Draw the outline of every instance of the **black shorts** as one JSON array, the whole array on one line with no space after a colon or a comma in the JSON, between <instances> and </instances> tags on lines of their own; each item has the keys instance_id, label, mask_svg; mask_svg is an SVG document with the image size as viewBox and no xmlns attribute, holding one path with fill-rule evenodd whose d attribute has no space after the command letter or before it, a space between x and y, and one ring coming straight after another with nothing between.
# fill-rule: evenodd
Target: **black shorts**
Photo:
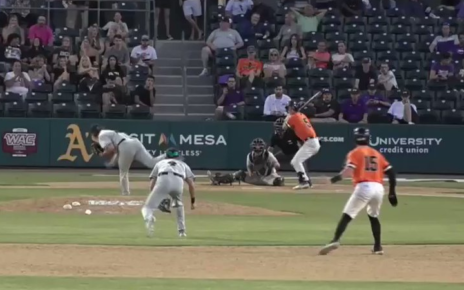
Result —
<instances>
[{"instance_id":1,"label":"black shorts","mask_svg":"<svg viewBox=\"0 0 464 290\"><path fill-rule=\"evenodd\" d=\"M155 7L157 8L166 9L170 9L172 5L171 4L172 2L176 2L177 3L176 1L172 0L156 0L155 3Z\"/></svg>"}]
</instances>

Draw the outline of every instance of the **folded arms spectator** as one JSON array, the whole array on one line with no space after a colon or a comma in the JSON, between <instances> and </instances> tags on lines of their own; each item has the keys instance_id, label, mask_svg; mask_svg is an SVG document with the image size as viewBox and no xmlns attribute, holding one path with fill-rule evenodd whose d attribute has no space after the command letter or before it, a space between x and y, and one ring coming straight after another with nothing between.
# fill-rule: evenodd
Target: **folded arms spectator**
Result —
<instances>
[{"instance_id":1,"label":"folded arms spectator","mask_svg":"<svg viewBox=\"0 0 464 290\"><path fill-rule=\"evenodd\" d=\"M154 86L155 84L155 78L152 76L148 76L143 86L137 86L133 94L134 96L134 103L137 104L142 105L140 106L150 107L151 111L153 111L153 107L155 103L156 94L156 90Z\"/></svg>"},{"instance_id":2,"label":"folded arms spectator","mask_svg":"<svg viewBox=\"0 0 464 290\"><path fill-rule=\"evenodd\" d=\"M301 38L302 34L300 25L295 22L295 18L294 14L288 12L285 16L285 22L284 24L279 31L278 35L274 38L279 42L280 47L282 47L286 45L289 41L292 35L296 34Z\"/></svg>"},{"instance_id":3,"label":"folded arms spectator","mask_svg":"<svg viewBox=\"0 0 464 290\"><path fill-rule=\"evenodd\" d=\"M398 100L394 101L389 110L388 113L392 116L394 124L414 124L414 122L418 117L417 113L417 109L415 105L410 103L410 95L408 91L403 91L401 94L401 99L399 102Z\"/></svg>"},{"instance_id":4,"label":"folded arms spectator","mask_svg":"<svg viewBox=\"0 0 464 290\"><path fill-rule=\"evenodd\" d=\"M265 80L275 76L277 76L281 78L285 78L287 72L286 67L281 61L280 57L279 52L277 49L270 49L269 56L269 62L265 63L263 67L264 77Z\"/></svg>"},{"instance_id":5,"label":"folded arms spectator","mask_svg":"<svg viewBox=\"0 0 464 290\"><path fill-rule=\"evenodd\" d=\"M393 72L389 69L389 65L386 63L382 63L380 66L380 73L377 80L378 85L382 85L383 87L386 91L390 91L398 88L398 86L396 78Z\"/></svg>"},{"instance_id":6,"label":"folded arms spectator","mask_svg":"<svg viewBox=\"0 0 464 290\"><path fill-rule=\"evenodd\" d=\"M352 55L353 54L347 53L345 43L341 42L340 41L337 45L337 52L334 54L332 54L332 59L333 67L334 69L347 68L351 66L354 62L354 59Z\"/></svg>"},{"instance_id":7,"label":"folded arms spectator","mask_svg":"<svg viewBox=\"0 0 464 290\"><path fill-rule=\"evenodd\" d=\"M301 28L302 33L312 32L316 32L317 31L320 20L324 17L327 11L328 10L316 10L313 6L308 4L303 9L302 13L301 13L295 8L291 8L291 9L295 14L297 21Z\"/></svg>"},{"instance_id":8,"label":"folded arms spectator","mask_svg":"<svg viewBox=\"0 0 464 290\"><path fill-rule=\"evenodd\" d=\"M254 13L251 17L250 21L246 20L242 21L238 24L237 30L242 38L245 39L253 40L254 41L268 38L270 35L270 31L263 26L260 22L260 15L256 13Z\"/></svg>"},{"instance_id":9,"label":"folded arms spectator","mask_svg":"<svg viewBox=\"0 0 464 290\"><path fill-rule=\"evenodd\" d=\"M288 43L285 46L282 51L281 56L282 59L295 58L306 59L306 53L302 45L301 46L301 41L299 35L297 34L293 34L290 39Z\"/></svg>"},{"instance_id":10,"label":"folded arms spectator","mask_svg":"<svg viewBox=\"0 0 464 290\"><path fill-rule=\"evenodd\" d=\"M345 101L342 105L341 112L339 118L339 122L350 123L367 123L367 107L365 103L361 100L360 95L360 91L357 89L351 89L351 99Z\"/></svg>"},{"instance_id":11,"label":"folded arms spectator","mask_svg":"<svg viewBox=\"0 0 464 290\"><path fill-rule=\"evenodd\" d=\"M259 78L261 76L263 69L263 65L256 57L256 48L253 46L248 46L247 51L248 57L240 59L238 63L237 68L236 74L240 82L240 87L242 88L254 85L256 78Z\"/></svg>"},{"instance_id":12,"label":"folded arms spectator","mask_svg":"<svg viewBox=\"0 0 464 290\"><path fill-rule=\"evenodd\" d=\"M442 26L442 34L435 37L433 41L430 45L430 52L434 52L435 50L441 53L450 52L454 52L456 48L456 47L459 43L459 40L456 34L451 34L450 27L449 23L444 23Z\"/></svg>"},{"instance_id":13,"label":"folded arms spectator","mask_svg":"<svg viewBox=\"0 0 464 290\"><path fill-rule=\"evenodd\" d=\"M143 35L141 38L141 45L134 47L131 53L131 60L132 64L136 65L147 66L151 68L155 65L155 60L157 60L157 53L154 47L149 44L149 39L148 35Z\"/></svg>"},{"instance_id":14,"label":"folded arms spectator","mask_svg":"<svg viewBox=\"0 0 464 290\"><path fill-rule=\"evenodd\" d=\"M223 17L220 21L220 27L212 32L209 36L206 42L207 45L202 49L201 56L203 64L203 70L199 76L208 75L208 64L209 60L217 49L228 48L235 50L243 46L243 41L241 37L237 31L230 28L230 22L227 17Z\"/></svg>"},{"instance_id":15,"label":"folded arms spectator","mask_svg":"<svg viewBox=\"0 0 464 290\"><path fill-rule=\"evenodd\" d=\"M338 118L340 111L340 106L338 102L334 99L332 94L329 89L323 90L322 99L317 101L313 104L309 104L314 106L315 110L315 114L311 121L318 122L336 122Z\"/></svg>"},{"instance_id":16,"label":"folded arms spectator","mask_svg":"<svg viewBox=\"0 0 464 290\"><path fill-rule=\"evenodd\" d=\"M320 68L327 69L331 58L330 54L327 50L327 43L324 41L319 41L317 50L308 54L308 67L311 68Z\"/></svg>"},{"instance_id":17,"label":"folded arms spectator","mask_svg":"<svg viewBox=\"0 0 464 290\"><path fill-rule=\"evenodd\" d=\"M222 88L222 93L217 102L218 107L216 109L215 114L217 119L222 119L225 117L232 118L230 115L224 112L226 107L235 105L240 106L245 105L243 93L238 89L236 85L236 81L234 77L229 77L228 81L226 86Z\"/></svg>"},{"instance_id":18,"label":"folded arms spectator","mask_svg":"<svg viewBox=\"0 0 464 290\"><path fill-rule=\"evenodd\" d=\"M6 89L6 91L14 93L19 94L24 98L28 95L29 90L32 86L31 79L27 72L22 72L22 63L19 61L14 61L12 67L12 71L7 73L4 80Z\"/></svg>"},{"instance_id":19,"label":"folded arms spectator","mask_svg":"<svg viewBox=\"0 0 464 290\"><path fill-rule=\"evenodd\" d=\"M280 117L287 115L287 106L292 99L287 95L283 94L283 88L280 84L280 86L276 86L274 90L274 94L268 95L265 101L263 113L264 117L268 120L274 120Z\"/></svg>"},{"instance_id":20,"label":"folded arms spectator","mask_svg":"<svg viewBox=\"0 0 464 290\"><path fill-rule=\"evenodd\" d=\"M101 79L104 85L105 83L106 85L105 80L108 79L108 75L111 74L115 76L115 82L117 85L124 86L127 84L127 79L125 71L125 69L120 65L118 60L116 56L113 55L108 58L108 64L102 72L100 80Z\"/></svg>"},{"instance_id":21,"label":"folded arms spectator","mask_svg":"<svg viewBox=\"0 0 464 290\"><path fill-rule=\"evenodd\" d=\"M36 24L30 27L29 30L28 37L31 42L33 42L36 38L40 39L41 43L45 45L46 46L52 46L53 44L54 39L53 32L50 27L46 24L46 18L43 16L39 16Z\"/></svg>"}]
</instances>

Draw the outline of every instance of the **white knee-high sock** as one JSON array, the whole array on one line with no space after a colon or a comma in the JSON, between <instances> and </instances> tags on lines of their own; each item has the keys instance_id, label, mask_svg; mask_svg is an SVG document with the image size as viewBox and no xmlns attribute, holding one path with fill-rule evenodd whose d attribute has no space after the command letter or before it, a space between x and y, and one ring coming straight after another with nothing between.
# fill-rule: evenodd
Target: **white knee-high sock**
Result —
<instances>
[{"instance_id":1,"label":"white knee-high sock","mask_svg":"<svg viewBox=\"0 0 464 290\"><path fill-rule=\"evenodd\" d=\"M147 206L143 206L141 210L141 215L142 213L143 219L146 221L150 221L148 220L153 219L153 221L156 221L156 219L154 215L154 209L152 209Z\"/></svg>"}]
</instances>

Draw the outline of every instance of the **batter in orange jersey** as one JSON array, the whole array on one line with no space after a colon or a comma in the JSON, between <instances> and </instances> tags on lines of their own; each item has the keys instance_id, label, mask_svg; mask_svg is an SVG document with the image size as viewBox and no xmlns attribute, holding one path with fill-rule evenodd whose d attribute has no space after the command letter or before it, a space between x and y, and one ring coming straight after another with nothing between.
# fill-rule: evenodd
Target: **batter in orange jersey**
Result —
<instances>
[{"instance_id":1,"label":"batter in orange jersey","mask_svg":"<svg viewBox=\"0 0 464 290\"><path fill-rule=\"evenodd\" d=\"M294 130L295 133L302 143L300 148L291 161L291 164L295 170L298 176L299 184L292 189L304 189L312 186L310 178L307 175L303 163L318 152L320 148L320 144L315 131L308 117L298 111L297 106L294 102L290 102L288 106L287 126Z\"/></svg>"},{"instance_id":2,"label":"batter in orange jersey","mask_svg":"<svg viewBox=\"0 0 464 290\"><path fill-rule=\"evenodd\" d=\"M355 218L361 210L367 206L367 213L370 221L372 233L374 238L374 245L372 253L380 255L384 253L381 244L381 226L378 217L379 216L384 194L383 180L384 174L388 174L389 186L389 193L388 197L392 206L397 206L397 199L395 190L396 184L396 178L392 167L383 155L375 149L369 146L369 140L370 136L369 129L365 128L355 128L354 134L357 147L348 153L345 168L337 175L331 178L332 183L338 182L346 175L351 175L355 186L354 191L344 208L343 213L336 230L332 241L322 248L319 253L325 255L336 249L340 246L340 239L351 220Z\"/></svg>"}]
</instances>

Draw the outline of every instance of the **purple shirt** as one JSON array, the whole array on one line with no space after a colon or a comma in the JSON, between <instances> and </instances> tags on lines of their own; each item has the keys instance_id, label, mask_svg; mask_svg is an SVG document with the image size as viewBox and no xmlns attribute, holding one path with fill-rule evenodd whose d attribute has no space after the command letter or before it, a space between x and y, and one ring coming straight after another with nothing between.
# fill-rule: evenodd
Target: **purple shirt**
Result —
<instances>
[{"instance_id":1,"label":"purple shirt","mask_svg":"<svg viewBox=\"0 0 464 290\"><path fill-rule=\"evenodd\" d=\"M388 101L385 96L375 95L371 95L365 94L367 95L362 96L360 100L364 103L369 107L376 107L374 108L380 107L384 107L380 104L373 104L369 105L366 103L370 100L374 100L388 102Z\"/></svg>"},{"instance_id":2,"label":"purple shirt","mask_svg":"<svg viewBox=\"0 0 464 290\"><path fill-rule=\"evenodd\" d=\"M456 46L455 51L453 51L453 58L456 60L463 60L464 58L464 47L460 45Z\"/></svg>"},{"instance_id":3,"label":"purple shirt","mask_svg":"<svg viewBox=\"0 0 464 290\"><path fill-rule=\"evenodd\" d=\"M367 112L367 107L365 103L360 99L355 103L350 99L344 102L342 106L342 110L341 111L343 115L343 119L351 123L357 123L363 120L364 116Z\"/></svg>"},{"instance_id":4,"label":"purple shirt","mask_svg":"<svg viewBox=\"0 0 464 290\"><path fill-rule=\"evenodd\" d=\"M444 65L440 63L435 63L434 65L433 63L431 70L435 71L437 75L441 75L442 76L447 77L454 74L454 67L452 64Z\"/></svg>"},{"instance_id":5,"label":"purple shirt","mask_svg":"<svg viewBox=\"0 0 464 290\"><path fill-rule=\"evenodd\" d=\"M240 102L244 102L244 95L239 90L235 90L231 92L229 91L226 95L223 103L222 106L229 106L233 104L236 104Z\"/></svg>"}]
</instances>

